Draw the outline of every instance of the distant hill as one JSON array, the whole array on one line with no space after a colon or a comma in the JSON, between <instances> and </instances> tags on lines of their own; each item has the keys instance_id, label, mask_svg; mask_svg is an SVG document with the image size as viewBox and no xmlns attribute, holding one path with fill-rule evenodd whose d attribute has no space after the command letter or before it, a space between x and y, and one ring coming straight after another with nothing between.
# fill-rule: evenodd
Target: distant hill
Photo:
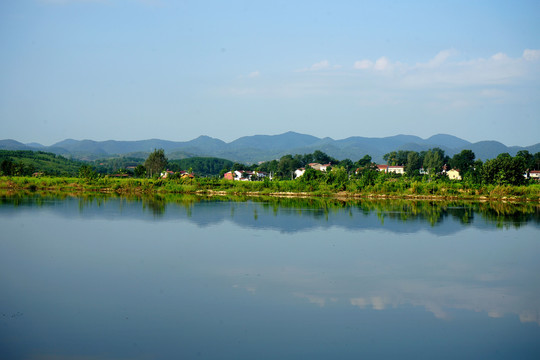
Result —
<instances>
[{"instance_id":1,"label":"distant hill","mask_svg":"<svg viewBox=\"0 0 540 360\"><path fill-rule=\"evenodd\" d=\"M156 139L133 141L118 141L114 140L102 141L67 139L47 147L37 143L25 144L9 139L0 141L0 149L11 150L41 150L85 160L93 160L110 156L134 156L144 158L154 149L162 148L171 159L183 159L193 157L216 157L244 163L253 163L275 159L287 154L305 154L320 150L333 157L341 160L347 158L355 161L368 154L377 162L383 162L382 155L395 150L407 150L422 151L437 147L443 149L447 155L452 156L464 149L472 150L478 159L487 160L505 152L515 155L519 150L527 150L532 153L540 152L540 143L524 147L515 146L509 147L497 141L482 141L473 143L449 134L438 134L425 139L412 135L399 135L377 138L354 136L345 139L319 138L314 136L292 132L288 132L278 135L263 135L245 136L228 143L208 136L201 136L190 141L180 142Z\"/></svg>"}]
</instances>

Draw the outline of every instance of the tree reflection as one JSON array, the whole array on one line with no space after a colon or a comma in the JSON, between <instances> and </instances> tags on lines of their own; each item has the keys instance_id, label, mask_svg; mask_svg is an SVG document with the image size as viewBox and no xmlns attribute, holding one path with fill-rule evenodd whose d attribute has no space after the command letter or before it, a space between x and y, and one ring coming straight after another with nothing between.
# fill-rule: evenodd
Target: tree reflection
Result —
<instances>
[{"instance_id":1,"label":"tree reflection","mask_svg":"<svg viewBox=\"0 0 540 360\"><path fill-rule=\"evenodd\" d=\"M284 211L290 214L310 217L315 220L328 222L333 214L345 213L352 217L359 214L366 216L375 213L382 225L388 219L399 222L419 221L429 223L432 227L444 222L446 218L451 218L466 226L476 221L478 217L488 224L492 224L499 228L518 227L530 222L540 223L540 204L531 202L519 203L511 202L447 201L384 199L359 199L345 200L322 198L269 197L221 196L204 196L172 194L145 196L92 193L77 195L66 193L15 192L3 191L0 195L0 206L22 207L27 206L51 206L67 200L75 200L78 204L79 213L83 213L89 207L99 207L112 202L117 203L120 210L125 206L141 204L143 210L149 209L155 218L165 216L168 207L184 208L186 216L191 218L194 210L204 203L229 203L230 218L236 217L235 208L242 203L250 203L253 219L260 219L262 214L271 212L275 217Z\"/></svg>"}]
</instances>

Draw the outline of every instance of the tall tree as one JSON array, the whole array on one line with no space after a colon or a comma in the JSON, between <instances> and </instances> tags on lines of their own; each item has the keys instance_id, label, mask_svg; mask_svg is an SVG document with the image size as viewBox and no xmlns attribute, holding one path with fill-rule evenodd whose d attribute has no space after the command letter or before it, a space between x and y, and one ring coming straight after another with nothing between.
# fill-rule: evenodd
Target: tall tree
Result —
<instances>
[{"instance_id":1,"label":"tall tree","mask_svg":"<svg viewBox=\"0 0 540 360\"><path fill-rule=\"evenodd\" d=\"M145 166L147 170L147 174L151 177L159 173L166 168L168 161L166 157L163 149L155 149L148 157L145 162Z\"/></svg>"},{"instance_id":2,"label":"tall tree","mask_svg":"<svg viewBox=\"0 0 540 360\"><path fill-rule=\"evenodd\" d=\"M371 164L372 160L372 157L369 155L365 155L364 157L358 160L355 164L356 167L361 168L365 167Z\"/></svg>"},{"instance_id":3,"label":"tall tree","mask_svg":"<svg viewBox=\"0 0 540 360\"><path fill-rule=\"evenodd\" d=\"M397 157L397 152L395 151L391 151L393 152L387 153L383 156L383 161L384 159L387 163L387 165L397 165L398 160Z\"/></svg>"},{"instance_id":4,"label":"tall tree","mask_svg":"<svg viewBox=\"0 0 540 360\"><path fill-rule=\"evenodd\" d=\"M11 159L6 159L4 160L3 160L0 166L0 170L2 174L6 176L10 176L14 174L14 169L15 165Z\"/></svg>"},{"instance_id":5,"label":"tall tree","mask_svg":"<svg viewBox=\"0 0 540 360\"><path fill-rule=\"evenodd\" d=\"M323 164L331 163L333 164L338 163L338 160L335 159L323 152L319 150L315 150L313 154L313 158L314 162L320 163Z\"/></svg>"},{"instance_id":6,"label":"tall tree","mask_svg":"<svg viewBox=\"0 0 540 360\"><path fill-rule=\"evenodd\" d=\"M534 156L527 150L521 150L517 152L516 157L520 157L523 158L529 171L533 169L535 165L534 160Z\"/></svg>"},{"instance_id":7,"label":"tall tree","mask_svg":"<svg viewBox=\"0 0 540 360\"><path fill-rule=\"evenodd\" d=\"M144 166L139 164L140 165L137 165L134 171L135 176L138 177L143 177L146 171Z\"/></svg>"},{"instance_id":8,"label":"tall tree","mask_svg":"<svg viewBox=\"0 0 540 360\"><path fill-rule=\"evenodd\" d=\"M454 155L450 161L450 166L455 169L459 170L463 179L465 174L472 170L474 167L475 153L470 150L463 150L459 153Z\"/></svg>"},{"instance_id":9,"label":"tall tree","mask_svg":"<svg viewBox=\"0 0 540 360\"><path fill-rule=\"evenodd\" d=\"M294 159L292 155L284 155L280 160L278 164L277 171L277 175L285 179L292 179L293 177L294 170L296 170L300 165L298 161Z\"/></svg>"},{"instance_id":10,"label":"tall tree","mask_svg":"<svg viewBox=\"0 0 540 360\"><path fill-rule=\"evenodd\" d=\"M424 169L432 176L441 172L444 164L444 151L439 148L434 148L429 150L425 154L423 164Z\"/></svg>"},{"instance_id":11,"label":"tall tree","mask_svg":"<svg viewBox=\"0 0 540 360\"><path fill-rule=\"evenodd\" d=\"M517 156L513 158L507 153L502 153L494 159L488 160L483 164L482 171L482 179L485 183L501 185L511 184L512 185L519 185L525 183L526 179L523 175L526 169L526 165L525 160L521 157Z\"/></svg>"},{"instance_id":12,"label":"tall tree","mask_svg":"<svg viewBox=\"0 0 540 360\"><path fill-rule=\"evenodd\" d=\"M422 165L421 159L419 153L414 151L409 151L407 157L407 161L405 165L405 172L409 175L413 175L416 171L420 169Z\"/></svg>"}]
</instances>

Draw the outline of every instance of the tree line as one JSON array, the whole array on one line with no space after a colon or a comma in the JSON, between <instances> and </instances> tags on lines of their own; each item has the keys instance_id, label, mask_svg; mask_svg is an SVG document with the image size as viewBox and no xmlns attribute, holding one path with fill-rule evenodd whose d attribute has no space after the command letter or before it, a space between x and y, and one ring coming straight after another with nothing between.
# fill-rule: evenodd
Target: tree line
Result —
<instances>
[{"instance_id":1,"label":"tree line","mask_svg":"<svg viewBox=\"0 0 540 360\"><path fill-rule=\"evenodd\" d=\"M168 160L163 149L155 149L146 159L130 158L117 158L98 160L92 163L69 159L50 153L39 151L0 151L0 174L6 176L29 176L38 171L47 175L64 176L78 176L86 178L92 178L109 174L124 174L137 177L158 177L162 171L169 169L173 171L190 170L199 176L222 176L226 171L243 170L259 171L271 174L274 179L283 180L293 179L295 170L301 168L307 169L300 181L314 181L343 184L350 179L360 180L368 185L382 179L400 177L394 174L382 174L378 172L370 155L365 155L356 161L350 159L338 160L319 150L309 154L289 154L277 159L258 164L246 165L219 158L199 157L176 160ZM514 156L505 153L484 162L475 158L475 154L470 150L464 150L450 158L440 147L421 152L402 150L389 152L382 157L388 165L404 166L406 178L431 180L446 178L443 169L458 169L463 181L473 184L505 184L518 185L526 183L527 179L524 175L528 171L540 169L540 152L533 154L526 150L521 150ZM331 170L323 173L309 168L310 163L330 164Z\"/></svg>"},{"instance_id":2,"label":"tree line","mask_svg":"<svg viewBox=\"0 0 540 360\"><path fill-rule=\"evenodd\" d=\"M403 166L407 178L432 180L446 178L446 171L452 169L458 170L463 181L473 184L521 185L527 182L527 172L540 169L540 152L533 154L526 150L521 150L513 157L507 153L500 154L494 159L489 159L484 162L476 158L474 152L470 150L463 150L451 157L445 154L444 150L436 147L428 150L419 152L403 150L389 152L382 157L388 165ZM381 177L371 157L367 155L354 162L350 159L338 160L333 158L321 151L318 150L311 154L297 155L285 155L279 159L248 167L242 166L246 170L254 170L272 173L276 178L284 180L293 178L294 171L299 168L307 168L303 176L303 181L312 181L316 180L333 181L337 179L351 178L362 179L369 183L373 183L377 177ZM331 164L331 170L324 173L311 171L307 165L311 163ZM242 164L235 164L232 170L241 170ZM398 177L394 174L388 174L384 176Z\"/></svg>"}]
</instances>

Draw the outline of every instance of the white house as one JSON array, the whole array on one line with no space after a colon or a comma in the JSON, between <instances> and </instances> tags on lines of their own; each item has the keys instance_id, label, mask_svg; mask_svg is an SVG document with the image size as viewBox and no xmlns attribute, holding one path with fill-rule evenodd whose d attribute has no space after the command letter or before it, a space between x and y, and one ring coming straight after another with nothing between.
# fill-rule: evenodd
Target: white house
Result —
<instances>
[{"instance_id":1,"label":"white house","mask_svg":"<svg viewBox=\"0 0 540 360\"><path fill-rule=\"evenodd\" d=\"M237 181L262 180L261 179L269 176L265 173L263 172L249 171L237 170L233 172L228 172L224 174L224 179L227 179Z\"/></svg>"},{"instance_id":2,"label":"white house","mask_svg":"<svg viewBox=\"0 0 540 360\"><path fill-rule=\"evenodd\" d=\"M376 165L378 170L379 171L387 173L391 173L390 172L398 174L404 174L404 166L400 166L384 165Z\"/></svg>"},{"instance_id":3,"label":"white house","mask_svg":"<svg viewBox=\"0 0 540 360\"><path fill-rule=\"evenodd\" d=\"M301 176L305 173L305 168L299 168L294 171L294 175L296 179L297 178Z\"/></svg>"},{"instance_id":4,"label":"white house","mask_svg":"<svg viewBox=\"0 0 540 360\"><path fill-rule=\"evenodd\" d=\"M404 174L404 166L388 166L387 171L388 173L392 172L393 173L400 174Z\"/></svg>"},{"instance_id":5,"label":"white house","mask_svg":"<svg viewBox=\"0 0 540 360\"><path fill-rule=\"evenodd\" d=\"M450 169L452 170L447 171L447 175L449 179L454 180L460 180L462 179L460 174L459 170L455 169Z\"/></svg>"},{"instance_id":6,"label":"white house","mask_svg":"<svg viewBox=\"0 0 540 360\"><path fill-rule=\"evenodd\" d=\"M529 173L529 177L535 179L540 179L540 170L531 170Z\"/></svg>"},{"instance_id":7,"label":"white house","mask_svg":"<svg viewBox=\"0 0 540 360\"><path fill-rule=\"evenodd\" d=\"M307 165L316 170L323 171L327 171L328 167L332 166L331 165L330 163L328 164L323 164L315 163L311 163Z\"/></svg>"}]
</instances>

